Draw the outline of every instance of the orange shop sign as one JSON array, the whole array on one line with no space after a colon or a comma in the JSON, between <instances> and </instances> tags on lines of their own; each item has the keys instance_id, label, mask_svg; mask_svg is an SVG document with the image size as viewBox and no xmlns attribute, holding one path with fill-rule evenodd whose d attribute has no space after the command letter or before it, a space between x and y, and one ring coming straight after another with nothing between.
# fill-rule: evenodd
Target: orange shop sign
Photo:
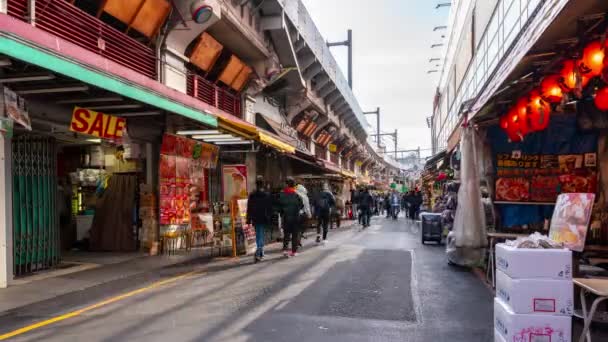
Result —
<instances>
[{"instance_id":1,"label":"orange shop sign","mask_svg":"<svg viewBox=\"0 0 608 342\"><path fill-rule=\"evenodd\" d=\"M126 126L126 120L123 118L105 114L79 107L74 108L70 127L70 131L89 135L106 139L118 139L122 137Z\"/></svg>"}]
</instances>

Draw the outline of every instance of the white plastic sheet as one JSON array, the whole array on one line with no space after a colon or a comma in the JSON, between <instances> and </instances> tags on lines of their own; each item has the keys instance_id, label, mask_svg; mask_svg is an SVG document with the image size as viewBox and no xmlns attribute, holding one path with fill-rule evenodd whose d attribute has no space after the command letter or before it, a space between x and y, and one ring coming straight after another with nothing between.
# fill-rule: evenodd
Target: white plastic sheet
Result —
<instances>
[{"instance_id":1,"label":"white plastic sheet","mask_svg":"<svg viewBox=\"0 0 608 342\"><path fill-rule=\"evenodd\" d=\"M483 153L478 153L483 150L482 141L476 135L473 127L463 128L461 139L461 183L458 195L458 203L453 230L448 238L447 251L448 260L452 263L464 266L472 266L482 262L485 254L485 249L487 244L485 216L480 187L480 165L483 165Z\"/></svg>"}]
</instances>

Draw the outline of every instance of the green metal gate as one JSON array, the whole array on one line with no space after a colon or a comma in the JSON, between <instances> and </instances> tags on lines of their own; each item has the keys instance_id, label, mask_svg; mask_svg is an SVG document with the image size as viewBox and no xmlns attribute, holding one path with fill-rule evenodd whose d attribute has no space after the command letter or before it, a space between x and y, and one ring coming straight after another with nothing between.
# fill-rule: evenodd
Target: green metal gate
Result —
<instances>
[{"instance_id":1,"label":"green metal gate","mask_svg":"<svg viewBox=\"0 0 608 342\"><path fill-rule=\"evenodd\" d=\"M28 135L14 137L12 144L13 204L14 263L14 274L17 276L52 267L59 263L59 232L58 215L56 211L57 191L56 158L56 146L54 138Z\"/></svg>"}]
</instances>

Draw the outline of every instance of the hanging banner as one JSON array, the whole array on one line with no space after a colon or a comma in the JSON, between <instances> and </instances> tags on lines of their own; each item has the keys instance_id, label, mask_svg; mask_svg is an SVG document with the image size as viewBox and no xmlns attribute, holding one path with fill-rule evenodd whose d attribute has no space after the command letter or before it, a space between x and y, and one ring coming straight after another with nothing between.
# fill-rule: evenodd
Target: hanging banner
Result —
<instances>
[{"instance_id":1,"label":"hanging banner","mask_svg":"<svg viewBox=\"0 0 608 342\"><path fill-rule=\"evenodd\" d=\"M70 127L70 131L106 139L116 140L121 139L126 128L126 119L110 115L105 114L76 106L73 111Z\"/></svg>"},{"instance_id":2,"label":"hanging banner","mask_svg":"<svg viewBox=\"0 0 608 342\"><path fill-rule=\"evenodd\" d=\"M222 192L224 201L232 203L236 200L240 199L244 199L248 197L247 182L247 165L224 165L222 168Z\"/></svg>"},{"instance_id":3,"label":"hanging banner","mask_svg":"<svg viewBox=\"0 0 608 342\"><path fill-rule=\"evenodd\" d=\"M31 122L27 108L24 99L8 88L3 86L3 96L0 96L0 101L4 102L0 106L0 111L4 110L4 114L0 113L0 117L4 116L26 128L28 130L32 130L31 126Z\"/></svg>"}]
</instances>

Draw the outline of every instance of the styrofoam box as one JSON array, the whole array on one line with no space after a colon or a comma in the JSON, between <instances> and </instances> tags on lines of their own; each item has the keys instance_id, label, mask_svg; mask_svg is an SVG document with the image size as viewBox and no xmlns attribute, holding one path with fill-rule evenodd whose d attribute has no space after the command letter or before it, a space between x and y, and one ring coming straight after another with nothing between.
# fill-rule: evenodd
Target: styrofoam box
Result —
<instances>
[{"instance_id":1,"label":"styrofoam box","mask_svg":"<svg viewBox=\"0 0 608 342\"><path fill-rule=\"evenodd\" d=\"M501 271L497 269L496 278L496 296L502 300L512 311L518 314L543 314L571 316L573 313L573 282L569 280L535 279L515 279L510 277Z\"/></svg>"},{"instance_id":2,"label":"styrofoam box","mask_svg":"<svg viewBox=\"0 0 608 342\"><path fill-rule=\"evenodd\" d=\"M501 244L497 244L495 249L496 259L496 268L512 278L520 279L546 278L551 279L572 279L572 254L570 250L566 249L522 249Z\"/></svg>"},{"instance_id":3,"label":"styrofoam box","mask_svg":"<svg viewBox=\"0 0 608 342\"><path fill-rule=\"evenodd\" d=\"M507 341L546 342L571 342L571 332L572 318L567 316L527 314L516 314L501 300L495 297L494 304L494 329Z\"/></svg>"},{"instance_id":4,"label":"styrofoam box","mask_svg":"<svg viewBox=\"0 0 608 342\"><path fill-rule=\"evenodd\" d=\"M494 342L507 342L504 338L500 333L498 330L494 330Z\"/></svg>"}]
</instances>

